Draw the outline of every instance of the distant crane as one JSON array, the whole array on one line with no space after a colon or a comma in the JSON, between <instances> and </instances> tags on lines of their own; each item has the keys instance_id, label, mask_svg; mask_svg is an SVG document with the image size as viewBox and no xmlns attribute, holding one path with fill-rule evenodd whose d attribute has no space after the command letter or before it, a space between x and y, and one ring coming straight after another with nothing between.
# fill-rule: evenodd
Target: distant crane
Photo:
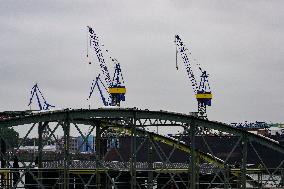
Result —
<instances>
[{"instance_id":1,"label":"distant crane","mask_svg":"<svg viewBox=\"0 0 284 189\"><path fill-rule=\"evenodd\" d=\"M263 121L257 121L253 123L254 122L249 122L245 121L244 123L232 123L230 124L231 126L243 129L268 129L270 126L271 125Z\"/></svg>"},{"instance_id":2,"label":"distant crane","mask_svg":"<svg viewBox=\"0 0 284 189\"><path fill-rule=\"evenodd\" d=\"M193 72L191 64L191 61L187 53L188 53L188 49L187 49L179 36L180 35L175 35L176 53L176 68L178 69L177 59L177 55L179 51L181 58L182 58L190 81L196 97L198 104L198 117L205 119L207 119L207 115L206 108L207 106L211 106L211 103L212 95L208 79L209 76L205 70L202 70L200 66L199 65L199 69L201 72L200 80L199 85L198 85Z\"/></svg>"},{"instance_id":3,"label":"distant crane","mask_svg":"<svg viewBox=\"0 0 284 189\"><path fill-rule=\"evenodd\" d=\"M105 61L101 47L99 39L95 31L91 27L87 26L88 28L89 38L87 50L89 46L93 48L98 59L99 63L102 73L103 80L100 78L101 74L98 75L91 85L91 88L88 100L90 99L96 86L98 88L102 101L105 106L120 106L121 101L125 101L125 97L126 89L124 82L124 79L122 75L122 72L120 64L115 58L110 57L112 61L115 65L114 70L114 74L112 80L111 78ZM87 58L88 56L88 51L87 53ZM88 63L91 64L91 62Z\"/></svg>"},{"instance_id":4,"label":"distant crane","mask_svg":"<svg viewBox=\"0 0 284 189\"><path fill-rule=\"evenodd\" d=\"M51 108L55 107L54 105L50 105L49 102L48 104L44 97L38 86L37 82L32 88L31 93L31 97L30 97L28 106L30 106L30 108L34 97L36 97L37 102L38 106L38 110L49 110Z\"/></svg>"},{"instance_id":5,"label":"distant crane","mask_svg":"<svg viewBox=\"0 0 284 189\"><path fill-rule=\"evenodd\" d=\"M31 109L32 101L33 103L33 98L36 97L37 102L39 111L44 110L49 110L50 108L54 108L55 106L48 103L47 102L44 97L38 86L37 82L32 88L31 93L31 95L28 106L30 106L30 110ZM45 140L49 138L50 133L47 127L44 127L43 130L43 139Z\"/></svg>"}]
</instances>

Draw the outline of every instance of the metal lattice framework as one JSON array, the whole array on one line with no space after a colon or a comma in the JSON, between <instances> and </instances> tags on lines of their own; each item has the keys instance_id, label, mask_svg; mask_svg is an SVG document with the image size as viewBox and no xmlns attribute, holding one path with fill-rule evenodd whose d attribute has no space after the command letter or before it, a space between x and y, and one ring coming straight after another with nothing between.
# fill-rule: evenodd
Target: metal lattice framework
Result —
<instances>
[{"instance_id":1,"label":"metal lattice framework","mask_svg":"<svg viewBox=\"0 0 284 189\"><path fill-rule=\"evenodd\" d=\"M282 187L284 179L283 169L284 157L284 147L276 141L235 128L223 123L206 120L184 114L162 111L156 111L116 108L118 109L65 110L34 113L30 112L11 112L0 121L0 127L12 127L25 130L26 134L17 147L9 148L12 144L5 142L10 151L4 151L1 143L1 168L0 175L2 188L133 188L263 188ZM19 149L33 130L37 131L38 148L33 157L19 153ZM85 143L94 153L86 155L71 151L71 135L75 132L83 138L83 143L79 148ZM50 139L59 144L63 143L61 152L56 154L46 154L43 149ZM107 148L107 142L117 138L120 142L120 147ZM94 146L88 144L88 137L93 134L96 136ZM20 166L11 168L8 164L14 161L17 156ZM50 131L47 139L43 140L43 132L44 128ZM165 135L168 131L176 131L179 135L171 136ZM59 141L56 132L63 132L63 141ZM270 154L278 155L272 162L266 156ZM211 135L199 134L209 130ZM163 134L155 133L153 129L160 130ZM223 146L229 146L227 150L219 148ZM255 166L248 167L252 160ZM82 130L89 127L87 134ZM1 142L5 137L1 136Z\"/></svg>"}]
</instances>

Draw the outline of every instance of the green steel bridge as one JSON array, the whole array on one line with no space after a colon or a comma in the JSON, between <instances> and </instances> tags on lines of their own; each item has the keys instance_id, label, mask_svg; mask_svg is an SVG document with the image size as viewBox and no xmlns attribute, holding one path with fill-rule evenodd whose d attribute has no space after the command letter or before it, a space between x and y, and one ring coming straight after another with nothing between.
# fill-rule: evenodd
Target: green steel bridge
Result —
<instances>
[{"instance_id":1,"label":"green steel bridge","mask_svg":"<svg viewBox=\"0 0 284 189\"><path fill-rule=\"evenodd\" d=\"M206 120L193 116L174 112L141 110L134 108L102 108L98 109L72 109L38 112L29 111L7 112L1 112L0 127L16 128L26 133L18 146L11 148L9 142L5 141L5 136L1 136L1 158L0 181L1 188L61 188L65 189L74 188L129 188L133 189L168 188L279 188L284 187L284 147L277 142L264 136L256 135L220 122ZM71 151L70 134L75 132L83 138L83 143L87 143L88 136L95 135L95 153L91 155L89 159L81 159ZM127 136L129 140L129 146L127 160L125 154L117 149L111 150L120 160L113 161L108 159L111 152L104 150L106 144L102 142L110 132L119 138ZM234 141L225 157L221 159L212 148L212 143L204 136L213 135L217 137L228 136L237 139L228 142ZM63 149L57 158L47 160L43 148L49 140L60 142L56 136L57 132L63 132ZM24 158L23 154L19 153L19 149L32 132L37 133L38 143L38 148L30 158ZM268 154L263 154L258 150L259 146L266 151L277 155L273 167L268 166L267 160L263 157ZM154 132L153 128L162 131L179 131L178 137L171 137L163 133ZM248 156L252 152L260 164L249 166ZM239 159L239 164L232 164L231 158ZM177 162L175 157L182 157L185 161ZM9 164L15 164L15 156L19 166L9 166ZM200 142L197 138L202 139L202 148L200 148ZM148 158L141 160L141 154ZM238 158L235 151L240 150ZM82 130L88 129L87 134Z\"/></svg>"}]
</instances>

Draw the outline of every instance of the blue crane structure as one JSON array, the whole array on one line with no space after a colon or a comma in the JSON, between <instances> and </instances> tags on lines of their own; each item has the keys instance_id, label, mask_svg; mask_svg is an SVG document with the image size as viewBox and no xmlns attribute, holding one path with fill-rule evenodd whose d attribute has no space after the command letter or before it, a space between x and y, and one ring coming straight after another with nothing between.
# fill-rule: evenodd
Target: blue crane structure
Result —
<instances>
[{"instance_id":1,"label":"blue crane structure","mask_svg":"<svg viewBox=\"0 0 284 189\"><path fill-rule=\"evenodd\" d=\"M52 107L56 107L55 106L48 103L47 102L44 97L40 89L39 88L37 83L35 83L35 84L32 88L31 93L31 97L30 97L28 106L31 106L34 96L36 98L39 110L48 110Z\"/></svg>"},{"instance_id":2,"label":"blue crane structure","mask_svg":"<svg viewBox=\"0 0 284 189\"><path fill-rule=\"evenodd\" d=\"M207 115L206 108L207 106L211 106L212 95L208 79L209 75L208 74L204 69L203 71L199 65L199 69L201 72L200 80L199 85L198 85L192 69L191 61L188 54L188 49L187 49L179 36L180 35L175 35L176 53L176 67L178 70L177 61L177 55L179 51L179 53L184 63L187 73L188 77L191 82L192 87L194 91L198 104L198 116L202 118L207 119Z\"/></svg>"},{"instance_id":3,"label":"blue crane structure","mask_svg":"<svg viewBox=\"0 0 284 189\"><path fill-rule=\"evenodd\" d=\"M126 89L124 82L124 80L120 64L115 58L110 57L115 66L114 67L114 73L113 78L111 78L104 58L103 53L98 36L94 29L88 26L87 25L88 29L89 38L90 40L88 46L92 47L98 59L102 74L98 75L95 80L92 81L90 93L88 99L90 99L92 95L95 88L97 87L99 91L101 99L105 107L106 106L120 106L121 101L125 101L125 97ZM99 78L102 75L103 79ZM88 58L88 53L87 56Z\"/></svg>"},{"instance_id":4,"label":"blue crane structure","mask_svg":"<svg viewBox=\"0 0 284 189\"><path fill-rule=\"evenodd\" d=\"M43 95L43 94L39 88L37 83L34 83L36 84L32 87L31 94L31 95L28 106L30 106L30 110L33 100L34 96L36 98L37 106L38 104L38 109L39 111L46 110L50 110L50 108L54 108L55 106L48 103L45 99ZM48 139L50 133L47 127L43 127L43 139Z\"/></svg>"},{"instance_id":5,"label":"blue crane structure","mask_svg":"<svg viewBox=\"0 0 284 189\"><path fill-rule=\"evenodd\" d=\"M271 124L269 124L263 121L249 122L245 121L244 123L240 123L234 122L236 123L231 123L230 125L237 128L246 129L267 129L271 127Z\"/></svg>"}]
</instances>

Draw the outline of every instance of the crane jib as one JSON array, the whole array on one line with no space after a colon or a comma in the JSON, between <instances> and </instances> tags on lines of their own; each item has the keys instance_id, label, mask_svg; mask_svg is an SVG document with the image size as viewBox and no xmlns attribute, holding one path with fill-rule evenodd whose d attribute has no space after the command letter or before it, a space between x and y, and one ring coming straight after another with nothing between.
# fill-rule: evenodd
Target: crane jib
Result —
<instances>
[{"instance_id":1,"label":"crane jib","mask_svg":"<svg viewBox=\"0 0 284 189\"><path fill-rule=\"evenodd\" d=\"M195 94L197 94L197 82L195 78L192 70L191 67L189 59L185 52L186 52L186 48L185 47L181 41L180 38L176 38L176 44L178 47L179 51L181 54L181 56L186 67L186 70L192 86Z\"/></svg>"},{"instance_id":2,"label":"crane jib","mask_svg":"<svg viewBox=\"0 0 284 189\"><path fill-rule=\"evenodd\" d=\"M96 34L93 30L93 29L89 27L89 31L91 40L91 44L93 45L95 52L99 61L103 76L104 76L104 79L108 86L111 86L111 79L105 62L102 52L101 48L100 50L99 42L98 38Z\"/></svg>"}]
</instances>

